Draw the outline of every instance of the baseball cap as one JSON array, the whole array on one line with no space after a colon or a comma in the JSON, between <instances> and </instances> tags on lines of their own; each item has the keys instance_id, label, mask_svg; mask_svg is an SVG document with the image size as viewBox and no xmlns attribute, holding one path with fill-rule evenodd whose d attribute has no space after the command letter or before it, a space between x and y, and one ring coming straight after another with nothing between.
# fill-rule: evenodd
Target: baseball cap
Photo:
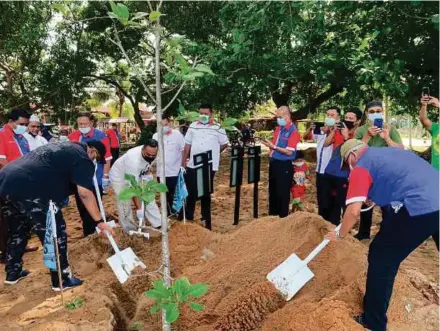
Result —
<instances>
[{"instance_id":1,"label":"baseball cap","mask_svg":"<svg viewBox=\"0 0 440 331\"><path fill-rule=\"evenodd\" d=\"M367 146L363 141L355 139L349 139L342 145L340 149L341 157L341 169L343 165L346 158L350 153L351 152L355 151Z\"/></svg>"}]
</instances>

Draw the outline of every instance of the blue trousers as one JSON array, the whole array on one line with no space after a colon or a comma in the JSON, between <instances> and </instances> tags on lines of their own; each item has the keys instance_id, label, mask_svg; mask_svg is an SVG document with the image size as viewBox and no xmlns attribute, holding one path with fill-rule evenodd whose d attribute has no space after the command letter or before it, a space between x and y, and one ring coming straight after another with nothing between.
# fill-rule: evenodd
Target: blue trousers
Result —
<instances>
[{"instance_id":1,"label":"blue trousers","mask_svg":"<svg viewBox=\"0 0 440 331\"><path fill-rule=\"evenodd\" d=\"M364 312L363 319L365 325L373 331L386 331L387 319L386 315L392 293L394 281L401 262L414 250L432 235L439 231L439 211L432 213L416 216L410 216L405 207L400 208L397 213L391 207L387 207L387 211L381 225L380 230L372 242L369 249L366 291L363 303Z\"/></svg>"}]
</instances>

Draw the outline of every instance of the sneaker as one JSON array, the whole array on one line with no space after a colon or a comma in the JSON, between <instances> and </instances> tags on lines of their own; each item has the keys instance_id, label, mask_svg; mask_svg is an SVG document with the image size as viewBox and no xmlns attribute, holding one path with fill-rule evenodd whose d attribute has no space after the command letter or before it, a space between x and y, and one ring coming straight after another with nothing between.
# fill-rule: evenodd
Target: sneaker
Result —
<instances>
[{"instance_id":1,"label":"sneaker","mask_svg":"<svg viewBox=\"0 0 440 331\"><path fill-rule=\"evenodd\" d=\"M22 279L23 279L29 275L31 273L27 270L25 270L23 269L20 274L16 276L14 275L7 275L6 279L4 283L9 285L13 285L17 283Z\"/></svg>"},{"instance_id":2,"label":"sneaker","mask_svg":"<svg viewBox=\"0 0 440 331\"><path fill-rule=\"evenodd\" d=\"M68 289L76 287L82 285L83 281L73 276L63 280L63 291ZM52 286L52 290L58 292L62 291L57 280L56 284L53 284Z\"/></svg>"}]
</instances>

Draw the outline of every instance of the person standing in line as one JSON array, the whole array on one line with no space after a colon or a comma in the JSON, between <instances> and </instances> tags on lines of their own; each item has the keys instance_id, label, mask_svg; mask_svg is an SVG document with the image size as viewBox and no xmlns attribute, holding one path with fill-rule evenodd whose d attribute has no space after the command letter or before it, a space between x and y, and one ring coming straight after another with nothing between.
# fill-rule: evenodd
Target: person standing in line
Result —
<instances>
[{"instance_id":1,"label":"person standing in line","mask_svg":"<svg viewBox=\"0 0 440 331\"><path fill-rule=\"evenodd\" d=\"M276 127L272 141L263 141L263 144L270 149L269 172L269 215L279 216L281 218L287 217L289 213L290 197L290 190L292 186L293 178L293 171L292 162L295 158L297 145L300 140L300 136L296 127L292 122L290 110L287 106L282 106L276 110L277 124L279 125Z\"/></svg>"},{"instance_id":2,"label":"person standing in line","mask_svg":"<svg viewBox=\"0 0 440 331\"><path fill-rule=\"evenodd\" d=\"M406 257L428 238L439 231L439 179L438 172L427 162L411 151L393 147L368 147L366 143L355 139L351 139L344 143L340 149L342 162L350 169L349 184L346 204L347 208L344 214L340 229L331 231L324 237L329 240L337 241L346 237L360 216L363 203L368 199L388 211L384 214L380 229L369 247L368 266L365 295L363 301L363 314L354 319L366 329L377 331L386 331L387 325L387 311L392 293L394 281L400 265Z\"/></svg>"},{"instance_id":3,"label":"person standing in line","mask_svg":"<svg viewBox=\"0 0 440 331\"><path fill-rule=\"evenodd\" d=\"M431 163L434 168L439 172L439 147L440 143L439 122L433 122L428 118L427 113L427 106L428 104L432 105L438 109L439 107L439 100L436 98L428 96L422 96L421 103L421 107L419 115L420 120L425 129L429 131L431 135L432 139L431 146ZM435 242L438 250L439 250L439 231L432 236Z\"/></svg>"},{"instance_id":4,"label":"person standing in line","mask_svg":"<svg viewBox=\"0 0 440 331\"><path fill-rule=\"evenodd\" d=\"M44 145L48 144L48 141L42 136L40 134L41 123L39 118L37 115L34 115L30 116L28 127L28 131L23 134L23 135L29 143L30 151L32 151L37 148Z\"/></svg>"},{"instance_id":5,"label":"person standing in line","mask_svg":"<svg viewBox=\"0 0 440 331\"><path fill-rule=\"evenodd\" d=\"M166 185L168 189L167 194L168 214L173 214L176 212L172 208L175 190L176 188L178 176L182 164L182 160L185 143L184 136L179 131L174 129L171 125L170 120L167 114L162 114L162 121L165 156L165 173ZM157 177L160 178L161 174L161 158L159 157L157 161L156 172ZM158 133L156 132L153 136L154 140L158 141Z\"/></svg>"},{"instance_id":6,"label":"person standing in line","mask_svg":"<svg viewBox=\"0 0 440 331\"><path fill-rule=\"evenodd\" d=\"M135 147L130 149L114 163L110 171L110 177L111 185L115 193L116 204L119 216L119 223L126 232L138 230L138 222L133 219L132 201L136 208L138 217L142 216L141 201L136 197L127 201L120 200L118 196L125 187L129 186L129 182L125 178L126 173L135 177L136 181L146 183L154 179L151 170L157 155L158 149L158 144L156 140L150 138L145 145ZM154 199L152 202L145 206L145 216L154 228L160 228L161 224L161 218L160 211Z\"/></svg>"},{"instance_id":7,"label":"person standing in line","mask_svg":"<svg viewBox=\"0 0 440 331\"><path fill-rule=\"evenodd\" d=\"M371 147L391 147L404 148L400 135L396 128L388 124L383 122L383 129L374 126L374 121L377 119L384 121L384 115L383 117L384 109L382 101L372 101L367 103L365 112L368 118L367 123L359 127L355 132L354 138L362 141ZM370 239L370 235L372 222L373 208L372 208L362 213L359 226L359 232L354 236L359 240ZM382 208L381 209L383 219L385 217L386 209ZM370 207L365 204L362 208L364 209Z\"/></svg>"},{"instance_id":8,"label":"person standing in line","mask_svg":"<svg viewBox=\"0 0 440 331\"><path fill-rule=\"evenodd\" d=\"M90 113L84 112L80 112L77 117L78 130L73 131L68 138L72 142L82 142L99 141L103 143L106 149L105 157L99 160L96 171L96 175L101 195L110 183L109 176L110 166L112 157L111 155L109 139L104 132L93 127L92 117ZM95 225L91 216L83 204L77 191L75 197L79 213L83 223L83 231L85 237L91 234L95 233Z\"/></svg>"},{"instance_id":9,"label":"person standing in line","mask_svg":"<svg viewBox=\"0 0 440 331\"><path fill-rule=\"evenodd\" d=\"M111 155L112 155L111 166L113 165L115 161L119 158L120 150L120 142L121 142L119 133L117 128L117 124L116 123L112 123L110 128L106 131L106 134L109 139L110 143Z\"/></svg>"},{"instance_id":10,"label":"person standing in line","mask_svg":"<svg viewBox=\"0 0 440 331\"><path fill-rule=\"evenodd\" d=\"M197 197L197 183L196 172L194 164L194 155L205 152L212 151L212 168L211 177L212 181L219 168L220 158L220 153L228 147L228 139L225 130L221 128L219 124L213 120L213 110L211 104L202 104L199 108L199 120L191 124L188 129L185 136L185 146L182 161L182 165L186 170L185 180L188 191L188 196L186 202L186 216L187 220L193 221L195 208ZM211 196L207 195L201 198L201 214L207 228L211 230L212 226L211 221Z\"/></svg>"}]
</instances>

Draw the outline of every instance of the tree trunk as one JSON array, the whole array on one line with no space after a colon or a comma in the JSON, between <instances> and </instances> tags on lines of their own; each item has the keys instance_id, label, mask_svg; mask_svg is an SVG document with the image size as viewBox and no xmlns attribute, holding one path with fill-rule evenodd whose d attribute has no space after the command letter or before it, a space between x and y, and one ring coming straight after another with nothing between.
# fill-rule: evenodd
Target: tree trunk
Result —
<instances>
[{"instance_id":1,"label":"tree trunk","mask_svg":"<svg viewBox=\"0 0 440 331\"><path fill-rule=\"evenodd\" d=\"M136 100L129 99L133 107L134 113L134 117L135 121L141 131L145 126L145 124L140 113L139 104Z\"/></svg>"},{"instance_id":2,"label":"tree trunk","mask_svg":"<svg viewBox=\"0 0 440 331\"><path fill-rule=\"evenodd\" d=\"M278 90L272 93L272 98L277 107L278 108L282 106L288 106L289 103L288 103L293 85L291 82L281 89L281 91Z\"/></svg>"},{"instance_id":3,"label":"tree trunk","mask_svg":"<svg viewBox=\"0 0 440 331\"><path fill-rule=\"evenodd\" d=\"M162 125L161 121L162 115L161 88L160 61L160 23L158 19L157 22L155 32L155 65L156 87L156 108L157 130L158 136L160 164L161 168L160 182L164 184L166 183L165 178L165 156ZM162 262L163 266L164 282L167 287L171 287L170 276L170 261L169 246L168 229L167 206L166 193L160 192L161 212L162 247ZM162 310L163 331L170 331L170 326L166 321L166 315L165 310Z\"/></svg>"},{"instance_id":4,"label":"tree trunk","mask_svg":"<svg viewBox=\"0 0 440 331\"><path fill-rule=\"evenodd\" d=\"M123 106L125 102L125 97L123 93L118 89L117 88L117 93L119 101L119 116L121 119L123 111Z\"/></svg>"}]
</instances>

